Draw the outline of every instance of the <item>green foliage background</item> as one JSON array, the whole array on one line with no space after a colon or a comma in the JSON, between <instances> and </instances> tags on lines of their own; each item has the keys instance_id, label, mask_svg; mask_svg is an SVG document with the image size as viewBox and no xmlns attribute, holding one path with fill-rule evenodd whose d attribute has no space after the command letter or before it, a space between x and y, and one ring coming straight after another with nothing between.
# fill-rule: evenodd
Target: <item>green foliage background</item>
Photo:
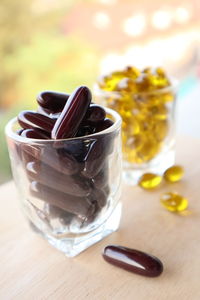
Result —
<instances>
[{"instance_id":1,"label":"green foliage background","mask_svg":"<svg viewBox=\"0 0 200 300\"><path fill-rule=\"evenodd\" d=\"M62 33L61 26L63 19L67 17L73 1L68 1L67 7L63 1L63 6L43 14L34 14L31 8L35 1L23 0L2 0L0 4L0 59L1 63L0 82L0 183L10 178L10 172L8 155L4 132L5 125L9 119L16 115L20 110L31 109L36 109L36 95L43 90L56 90L70 92L78 85L88 85L91 89L98 73L98 68L99 54L92 44L90 45L79 36L71 35L65 35Z\"/></svg>"}]
</instances>

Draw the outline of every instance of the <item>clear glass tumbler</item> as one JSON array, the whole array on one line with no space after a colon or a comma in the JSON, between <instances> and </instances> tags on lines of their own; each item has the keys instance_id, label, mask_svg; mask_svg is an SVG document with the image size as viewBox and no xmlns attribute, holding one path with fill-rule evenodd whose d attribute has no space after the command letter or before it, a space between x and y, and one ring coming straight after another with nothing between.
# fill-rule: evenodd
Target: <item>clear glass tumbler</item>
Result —
<instances>
[{"instance_id":1,"label":"clear glass tumbler","mask_svg":"<svg viewBox=\"0 0 200 300\"><path fill-rule=\"evenodd\" d=\"M176 101L177 83L174 79L171 86L150 92L138 93L134 93L126 91L105 91L96 86L94 90L96 102L116 110L122 116L122 141L124 176L125 181L129 184L133 185L137 184L138 180L143 173L152 172L161 174L169 167L174 164L175 158L175 113Z\"/></svg>"},{"instance_id":2,"label":"clear glass tumbler","mask_svg":"<svg viewBox=\"0 0 200 300\"><path fill-rule=\"evenodd\" d=\"M39 233L55 247L64 252L67 256L71 257L76 255L88 247L117 229L120 221L121 209L120 197L121 193L121 118L116 112L110 109L105 109L114 122L112 126L101 132L91 135L69 139L57 140L43 140L26 138L19 136L16 132L18 125L16 118L11 120L6 127L6 134L13 175L18 190L20 194L22 208L32 228Z\"/></svg>"}]
</instances>

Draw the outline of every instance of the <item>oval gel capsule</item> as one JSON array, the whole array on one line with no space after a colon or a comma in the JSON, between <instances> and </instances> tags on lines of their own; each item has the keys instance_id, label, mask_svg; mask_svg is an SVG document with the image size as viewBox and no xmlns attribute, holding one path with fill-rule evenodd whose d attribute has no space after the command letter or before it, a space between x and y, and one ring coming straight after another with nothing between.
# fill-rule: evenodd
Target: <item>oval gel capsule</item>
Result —
<instances>
[{"instance_id":1,"label":"oval gel capsule","mask_svg":"<svg viewBox=\"0 0 200 300\"><path fill-rule=\"evenodd\" d=\"M174 192L166 192L168 193L163 193L160 198L160 200L162 204L168 211L175 212L181 212L187 209L188 205L188 199Z\"/></svg>"},{"instance_id":2,"label":"oval gel capsule","mask_svg":"<svg viewBox=\"0 0 200 300\"><path fill-rule=\"evenodd\" d=\"M81 123L85 116L88 108L91 102L91 98L92 98L90 90L85 86L80 86L72 93L67 102L61 114L58 118L55 124L51 133L52 138L55 139L71 138L75 136Z\"/></svg>"},{"instance_id":3,"label":"oval gel capsule","mask_svg":"<svg viewBox=\"0 0 200 300\"><path fill-rule=\"evenodd\" d=\"M65 105L70 95L65 93L50 91L44 91L40 93L39 93L37 97L37 101L40 106L45 109L50 113L56 113L61 112Z\"/></svg>"},{"instance_id":4,"label":"oval gel capsule","mask_svg":"<svg viewBox=\"0 0 200 300\"><path fill-rule=\"evenodd\" d=\"M33 129L37 128L41 129L50 133L54 126L55 122L55 120L48 117L39 113L32 111L23 111L19 113L18 117L18 121L21 127L25 129Z\"/></svg>"},{"instance_id":5,"label":"oval gel capsule","mask_svg":"<svg viewBox=\"0 0 200 300\"><path fill-rule=\"evenodd\" d=\"M177 182L181 180L184 174L184 170L183 167L182 167L178 165L175 165L169 168L164 172L164 176L165 180L169 181L170 182Z\"/></svg>"},{"instance_id":6,"label":"oval gel capsule","mask_svg":"<svg viewBox=\"0 0 200 300\"><path fill-rule=\"evenodd\" d=\"M36 128L34 129L26 129L22 131L21 136L24 137L34 139L50 139L50 137L49 133L40 129Z\"/></svg>"},{"instance_id":7,"label":"oval gel capsule","mask_svg":"<svg viewBox=\"0 0 200 300\"><path fill-rule=\"evenodd\" d=\"M104 120L106 116L106 112L105 112L104 108L96 104L91 104L86 115L86 120L91 123L95 123L93 124L100 122Z\"/></svg>"},{"instance_id":8,"label":"oval gel capsule","mask_svg":"<svg viewBox=\"0 0 200 300\"><path fill-rule=\"evenodd\" d=\"M103 258L108 262L116 266L131 272L141 275L149 277L156 277L160 275L163 271L163 265L161 261L157 258L149 254L133 249L132 249L125 247L113 245L108 245L110 246L105 247L103 254Z\"/></svg>"},{"instance_id":9,"label":"oval gel capsule","mask_svg":"<svg viewBox=\"0 0 200 300\"><path fill-rule=\"evenodd\" d=\"M152 173L146 173L142 175L139 180L138 185L143 188L148 190L149 189L153 189L160 185L162 180L162 177L156 174Z\"/></svg>"}]
</instances>

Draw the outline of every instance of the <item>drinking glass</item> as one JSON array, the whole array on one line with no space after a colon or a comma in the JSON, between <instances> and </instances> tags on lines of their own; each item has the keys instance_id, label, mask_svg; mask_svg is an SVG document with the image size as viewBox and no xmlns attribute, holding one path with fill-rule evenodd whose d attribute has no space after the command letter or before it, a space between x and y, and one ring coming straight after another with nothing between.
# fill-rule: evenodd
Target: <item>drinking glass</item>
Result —
<instances>
[{"instance_id":1,"label":"drinking glass","mask_svg":"<svg viewBox=\"0 0 200 300\"><path fill-rule=\"evenodd\" d=\"M151 172L156 173L161 175L167 168L174 164L175 158L175 112L176 104L177 84L176 80L172 80L172 85L168 87L162 88L155 91L138 93L114 91L106 91L102 90L96 85L94 91L96 102L116 110L122 116L122 139L123 161L123 177L127 183L133 185L137 184L139 179L144 173Z\"/></svg>"},{"instance_id":2,"label":"drinking glass","mask_svg":"<svg viewBox=\"0 0 200 300\"><path fill-rule=\"evenodd\" d=\"M121 204L120 200L121 190L121 119L117 112L110 109L106 109L106 113L115 122L112 126L103 131L91 135L68 139L56 140L43 140L26 138L17 134L17 130L19 126L16 118L12 119L6 126L6 131L7 141L13 175L16 186L20 196L20 201L22 209L32 228L39 233L55 247L63 252L69 257L74 256L114 231L118 229L121 212Z\"/></svg>"}]
</instances>

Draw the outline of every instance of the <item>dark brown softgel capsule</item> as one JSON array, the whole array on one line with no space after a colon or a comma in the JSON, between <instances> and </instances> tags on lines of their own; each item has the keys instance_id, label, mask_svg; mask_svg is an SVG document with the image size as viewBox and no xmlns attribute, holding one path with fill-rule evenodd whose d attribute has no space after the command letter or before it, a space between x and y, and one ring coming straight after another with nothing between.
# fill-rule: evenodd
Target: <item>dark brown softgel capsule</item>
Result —
<instances>
[{"instance_id":1,"label":"dark brown softgel capsule","mask_svg":"<svg viewBox=\"0 0 200 300\"><path fill-rule=\"evenodd\" d=\"M32 111L23 111L19 113L18 118L18 122L22 128L27 129L33 129L38 128L48 132L51 133L52 130L56 121L42 114Z\"/></svg>"},{"instance_id":2,"label":"dark brown softgel capsule","mask_svg":"<svg viewBox=\"0 0 200 300\"><path fill-rule=\"evenodd\" d=\"M40 106L41 107L48 110L48 112L53 113L57 113L62 111L70 95L65 93L56 92L52 91L44 91L40 93L39 93L37 97L37 101Z\"/></svg>"},{"instance_id":3,"label":"dark brown softgel capsule","mask_svg":"<svg viewBox=\"0 0 200 300\"><path fill-rule=\"evenodd\" d=\"M141 275L149 277L156 277L160 275L163 271L163 265L161 261L157 258L149 254L133 249L132 249L125 247L113 245L108 245L110 246L105 247L103 254L103 258L108 262L116 266L131 272Z\"/></svg>"},{"instance_id":4,"label":"dark brown softgel capsule","mask_svg":"<svg viewBox=\"0 0 200 300\"><path fill-rule=\"evenodd\" d=\"M61 114L58 118L51 132L52 139L58 139L71 138L75 136L78 130L79 126L84 118L89 106L90 105L92 96L90 90L85 86L80 86L71 94L63 109Z\"/></svg>"}]
</instances>

